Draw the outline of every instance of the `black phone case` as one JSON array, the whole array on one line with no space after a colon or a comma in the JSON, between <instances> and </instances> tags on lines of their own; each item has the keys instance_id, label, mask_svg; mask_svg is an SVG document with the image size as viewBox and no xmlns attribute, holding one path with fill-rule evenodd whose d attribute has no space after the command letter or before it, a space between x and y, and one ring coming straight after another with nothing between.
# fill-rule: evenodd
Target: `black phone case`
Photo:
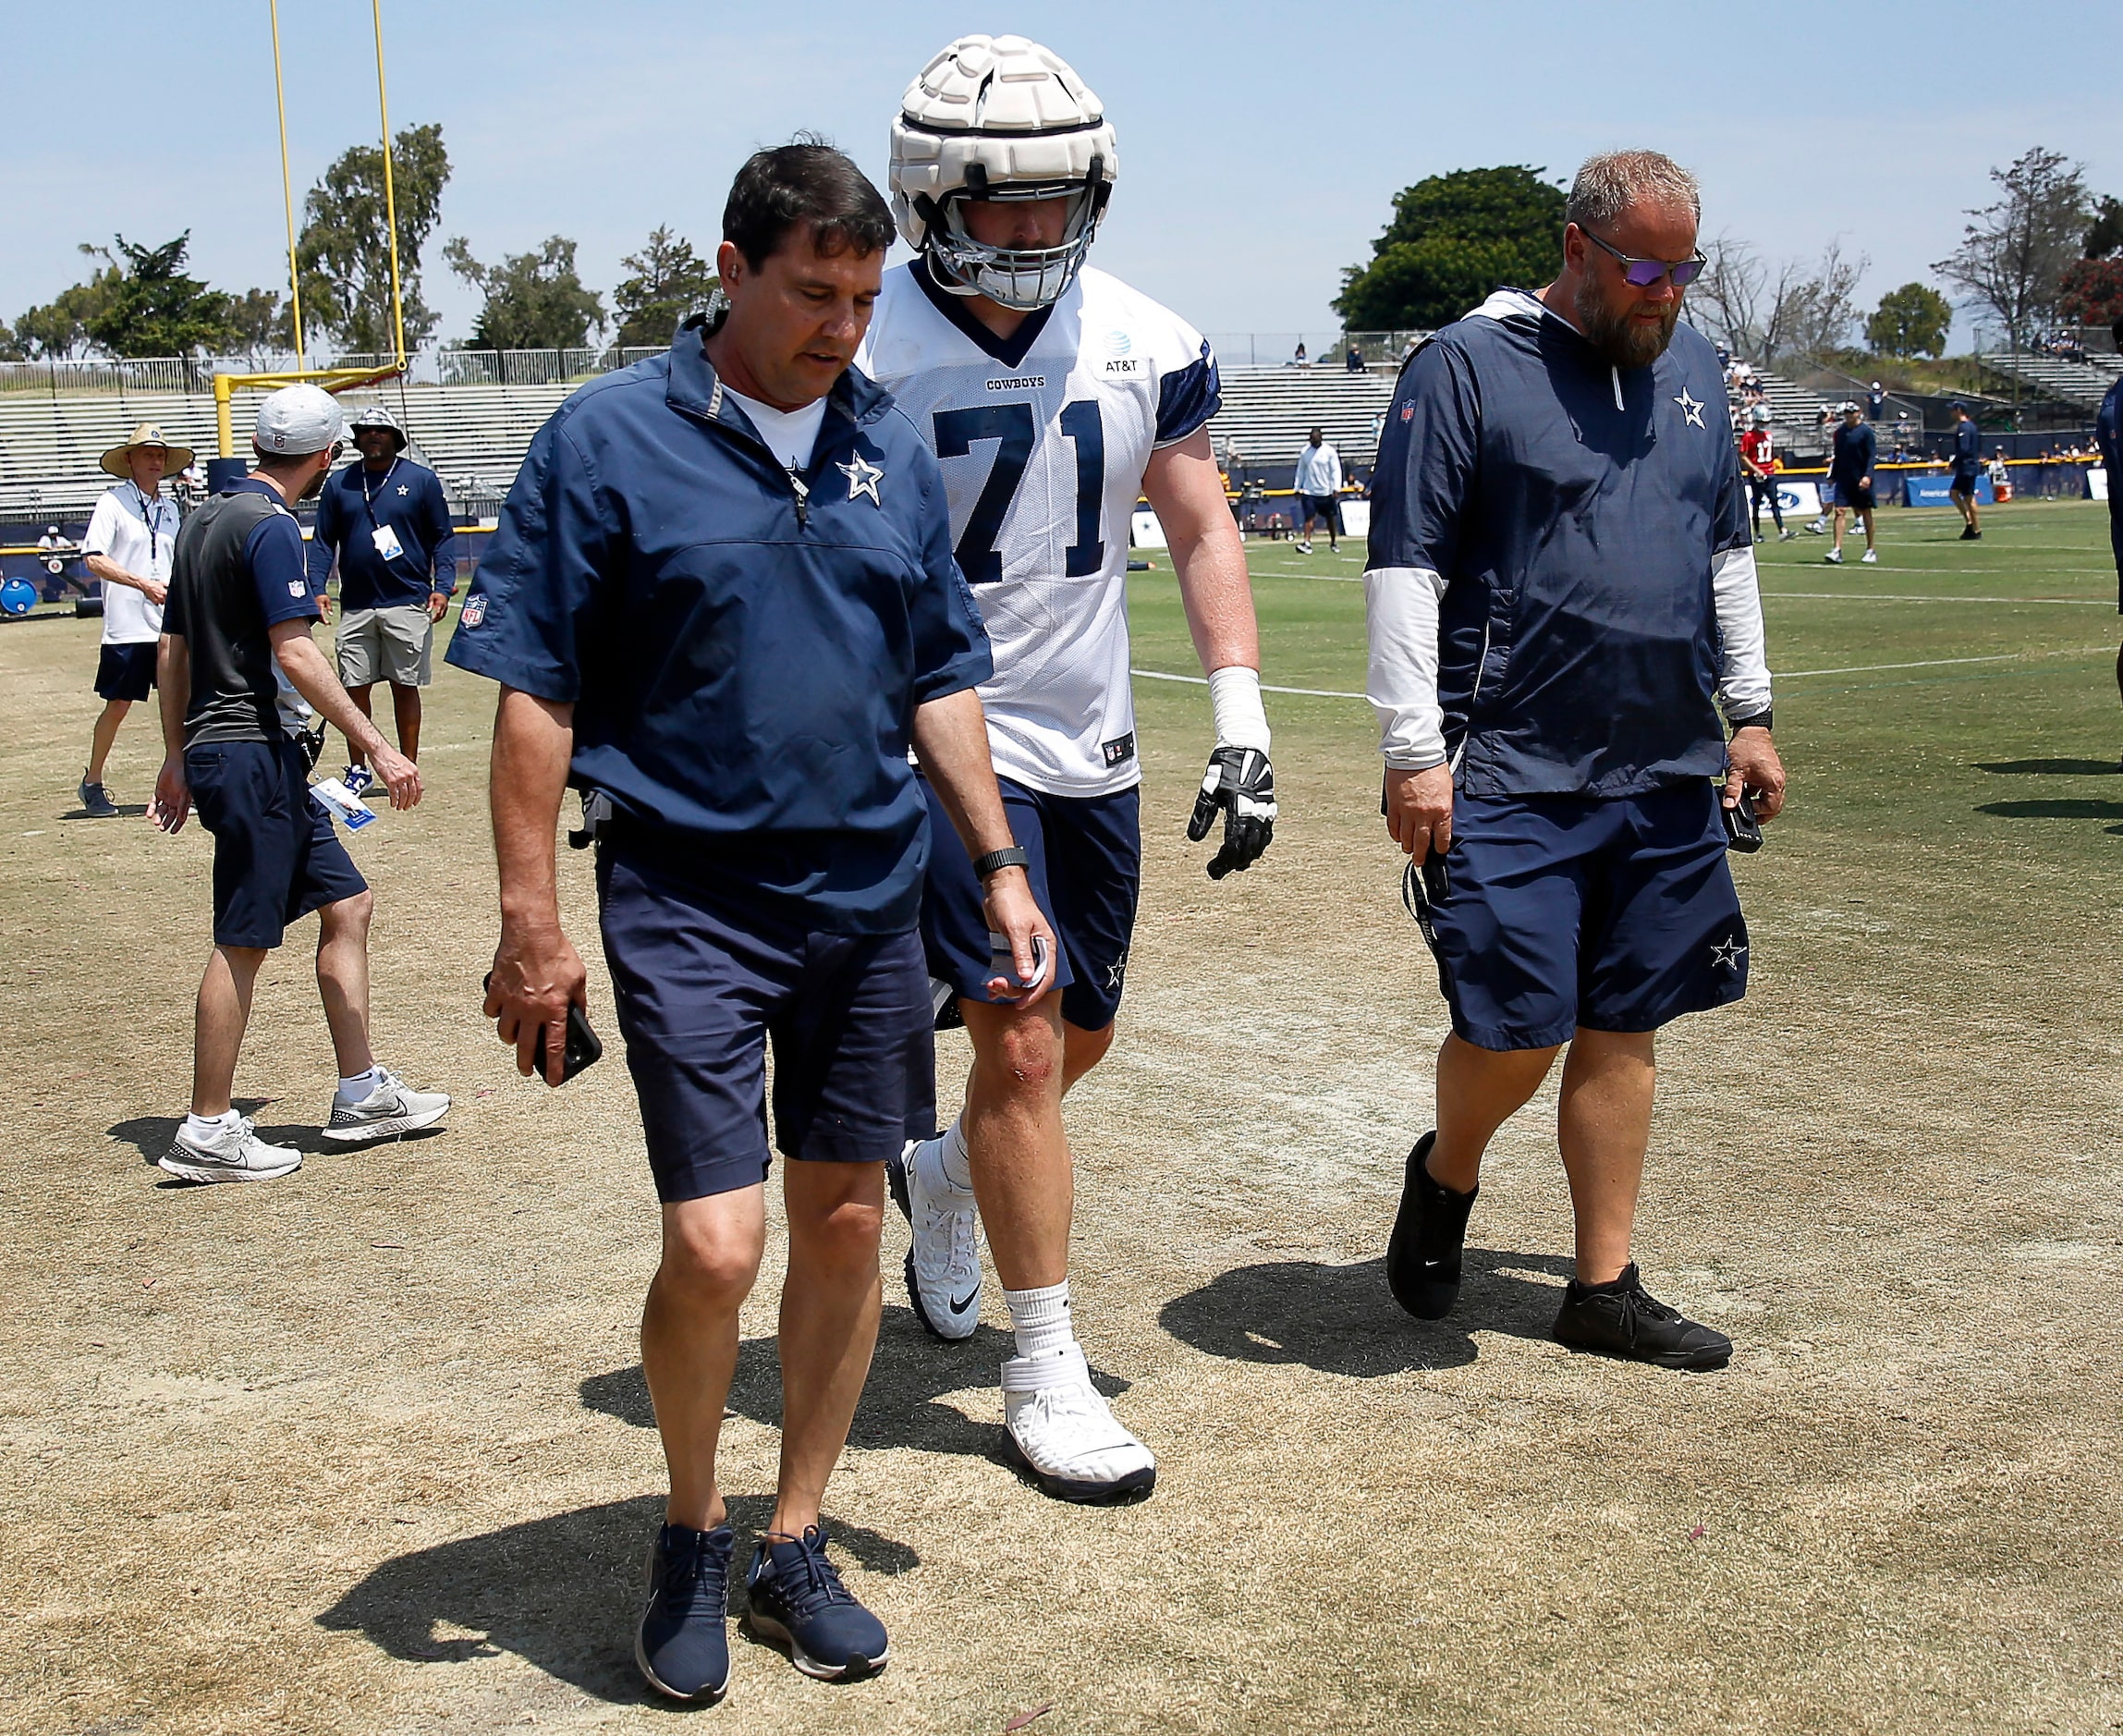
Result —
<instances>
[{"instance_id":1,"label":"black phone case","mask_svg":"<svg viewBox=\"0 0 2123 1736\"><path fill-rule=\"evenodd\" d=\"M1728 849L1742 853L1754 853L1762 849L1763 840L1760 821L1756 815L1751 792L1743 790L1737 807L1728 809L1720 802L1719 810L1727 839Z\"/></svg>"},{"instance_id":2,"label":"black phone case","mask_svg":"<svg viewBox=\"0 0 2123 1736\"><path fill-rule=\"evenodd\" d=\"M602 1057L603 1046L580 1008L570 1002L567 1014L560 1083L566 1083ZM545 1033L542 1027L535 1059L536 1076L545 1081L548 1057ZM491 975L490 972L482 981L482 990L491 992Z\"/></svg>"}]
</instances>

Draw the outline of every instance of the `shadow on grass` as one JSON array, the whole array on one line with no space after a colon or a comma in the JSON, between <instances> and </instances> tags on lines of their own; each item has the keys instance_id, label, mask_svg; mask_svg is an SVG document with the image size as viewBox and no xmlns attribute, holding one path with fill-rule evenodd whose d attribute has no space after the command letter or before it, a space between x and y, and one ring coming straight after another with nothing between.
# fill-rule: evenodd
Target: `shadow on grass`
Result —
<instances>
[{"instance_id":1,"label":"shadow on grass","mask_svg":"<svg viewBox=\"0 0 2123 1736\"><path fill-rule=\"evenodd\" d=\"M662 1704L641 1681L631 1656L649 1551L664 1512L662 1496L644 1496L551 1516L402 1555L384 1562L314 1620L323 1629L360 1632L389 1657L417 1663L458 1663L506 1651L592 1696L615 1704ZM909 1545L827 1517L823 1522L836 1548L872 1572L897 1576L919 1565L919 1556ZM732 1571L731 1614L745 1608L742 1578L760 1532L772 1516L772 1496L730 1496L730 1522L738 1534Z\"/></svg>"},{"instance_id":2,"label":"shadow on grass","mask_svg":"<svg viewBox=\"0 0 2123 1736\"><path fill-rule=\"evenodd\" d=\"M2092 776L2113 775L2123 769L2116 761L2079 759L2030 759L2005 762L1977 763L1976 768L1995 774L2048 776Z\"/></svg>"},{"instance_id":3,"label":"shadow on grass","mask_svg":"<svg viewBox=\"0 0 2123 1736\"><path fill-rule=\"evenodd\" d=\"M909 1447L925 1451L979 1457L1017 1469L1001 1447L999 1375L1001 1362L1015 1351L1011 1335L984 1324L964 1341L946 1345L929 1338L908 1307L886 1307L872 1367L849 1436L849 1447L871 1449ZM760 1338L741 1342L726 1407L734 1413L777 1428L782 1421L780 1371L775 1339ZM636 1363L588 1378L578 1388L583 1406L638 1427L653 1428L655 1421L642 1371ZM977 1405L996 1420L974 1422L944 1398L970 1389L983 1393ZM1131 1382L1092 1369L1093 1385L1110 1400L1127 1391Z\"/></svg>"},{"instance_id":4,"label":"shadow on grass","mask_svg":"<svg viewBox=\"0 0 2123 1736\"><path fill-rule=\"evenodd\" d=\"M2123 819L2123 802L2088 799L2059 799L1996 802L1978 805L1976 812L1999 817L2018 819L2037 818L2106 820Z\"/></svg>"},{"instance_id":5,"label":"shadow on grass","mask_svg":"<svg viewBox=\"0 0 2123 1736\"><path fill-rule=\"evenodd\" d=\"M146 803L118 803L116 815L96 815L80 807L56 814L55 819L65 822L141 817L146 815L148 808Z\"/></svg>"},{"instance_id":6,"label":"shadow on grass","mask_svg":"<svg viewBox=\"0 0 2123 1736\"><path fill-rule=\"evenodd\" d=\"M1327 1374L1373 1378L1414 1369L1458 1367L1476 1360L1472 1330L1495 1330L1524 1338L1546 1339L1561 1297L1560 1289L1520 1275L1531 1271L1567 1279L1574 1269L1569 1258L1470 1248L1465 1250L1463 1288L1451 1318L1437 1322L1418 1321L1400 1311L1388 1290L1382 1258L1344 1265L1305 1261L1266 1263L1236 1268L1165 1305L1159 1321L1174 1337L1213 1356L1264 1363L1299 1363Z\"/></svg>"},{"instance_id":7,"label":"shadow on grass","mask_svg":"<svg viewBox=\"0 0 2123 1736\"><path fill-rule=\"evenodd\" d=\"M267 1143L294 1148L306 1155L363 1153L389 1144L409 1144L445 1134L446 1127L431 1127L388 1140L365 1143L326 1140L320 1124L259 1124L254 1131ZM133 1147L149 1166L168 1150L184 1120L184 1116L137 1117L111 1125L105 1131L115 1140ZM243 1115L253 1117L280 1100L232 1099L233 1106ZM193 1185L171 1177L159 1185L173 1189Z\"/></svg>"}]
</instances>

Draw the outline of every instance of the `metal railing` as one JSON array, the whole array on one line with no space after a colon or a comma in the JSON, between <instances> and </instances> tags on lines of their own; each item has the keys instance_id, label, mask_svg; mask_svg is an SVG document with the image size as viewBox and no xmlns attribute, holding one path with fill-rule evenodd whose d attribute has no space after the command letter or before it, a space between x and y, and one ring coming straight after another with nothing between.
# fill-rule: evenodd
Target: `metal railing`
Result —
<instances>
[{"instance_id":1,"label":"metal railing","mask_svg":"<svg viewBox=\"0 0 2123 1736\"><path fill-rule=\"evenodd\" d=\"M132 359L55 359L31 361L0 361L0 396L67 397L147 394L211 394L216 373L253 374L292 369L293 352L260 350L242 355ZM507 351L445 348L422 352L410 359L407 379L412 385L557 385L585 380L662 353L665 347L609 347ZM392 357L350 353L331 358L311 357L316 365L354 370L391 366Z\"/></svg>"}]
</instances>

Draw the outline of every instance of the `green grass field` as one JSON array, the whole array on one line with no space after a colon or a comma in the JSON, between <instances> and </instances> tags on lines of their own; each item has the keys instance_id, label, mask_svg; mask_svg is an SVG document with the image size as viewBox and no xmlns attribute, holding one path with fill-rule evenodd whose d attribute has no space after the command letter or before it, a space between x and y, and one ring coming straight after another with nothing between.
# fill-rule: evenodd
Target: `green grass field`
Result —
<instances>
[{"instance_id":1,"label":"green grass field","mask_svg":"<svg viewBox=\"0 0 2123 1736\"><path fill-rule=\"evenodd\" d=\"M1417 1324L1392 1306L1381 1261L1446 1018L1378 820L1375 723L1360 699L1269 694L1282 821L1257 868L1213 886L1182 830L1211 735L1202 686L1141 679L1145 883L1117 1042L1068 1102L1077 1179L1073 1311L1100 1380L1161 1461L1153 1499L1106 1512L1046 1500L997 1462L1005 1314L992 1289L967 1345L933 1344L904 1305L905 1229L888 1214L881 1340L827 1513L850 1585L890 1626L892 1667L878 1681L832 1688L746 1644L714 1730L1124 1736L1143 1732L2012 1733L2116 1730L2123 1339L2123 1037L2117 1033L2123 723L2104 507L2027 503L1988 514L1982 545L1958 544L1949 513L1884 513L1882 567L1824 567L1818 538L1761 550L1790 808L1737 868L1753 947L1747 999L1661 1033L1658 1107L1635 1252L1653 1292L1734 1336L1731 1367L1697 1378L1568 1354L1547 1336L1571 1244L1549 1093L1505 1126L1486 1159L1460 1302L1447 1321ZM372 949L378 1056L457 1099L435 1138L353 1154L318 1136L334 1078L300 924L262 974L237 1092L305 1167L262 1188L165 1188L152 1168L184 1110L193 991L206 947L209 840L139 819L160 751L144 718L121 731L109 778L127 821L85 820L72 796L92 717L96 624L60 617L0 627L0 987L11 1021L1 1128L17 1160L0 1247L11 1326L0 1355L0 1728L78 1736L673 1730L634 1670L630 1632L664 1482L635 1339L656 1217L582 856L561 852L561 900L613 1057L556 1094L517 1078L477 1009L495 929L484 792L493 689L438 663L421 758L429 795L352 841L378 899ZM1360 556L1251 548L1270 686L1358 693L1364 666ZM746 1541L769 1510L778 1438L779 1229L745 1314L720 1473ZM1133 584L1138 667L1198 676L1168 569ZM946 1102L965 1049L941 1044Z\"/></svg>"}]
</instances>

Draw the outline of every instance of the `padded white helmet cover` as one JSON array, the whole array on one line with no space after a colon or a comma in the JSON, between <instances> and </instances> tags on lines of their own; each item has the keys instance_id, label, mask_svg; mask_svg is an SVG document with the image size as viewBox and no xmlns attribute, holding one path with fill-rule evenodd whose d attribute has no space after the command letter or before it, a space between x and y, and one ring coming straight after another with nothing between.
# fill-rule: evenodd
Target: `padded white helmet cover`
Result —
<instances>
[{"instance_id":1,"label":"padded white helmet cover","mask_svg":"<svg viewBox=\"0 0 2123 1736\"><path fill-rule=\"evenodd\" d=\"M902 238L919 252L933 241L937 219L953 195L1006 188L1088 194L1066 251L1074 255L1064 283L1091 240L1117 170L1116 139L1097 98L1067 63L1045 48L1017 35L961 37L932 60L908 89L891 128L890 189L895 217Z\"/></svg>"}]
</instances>

